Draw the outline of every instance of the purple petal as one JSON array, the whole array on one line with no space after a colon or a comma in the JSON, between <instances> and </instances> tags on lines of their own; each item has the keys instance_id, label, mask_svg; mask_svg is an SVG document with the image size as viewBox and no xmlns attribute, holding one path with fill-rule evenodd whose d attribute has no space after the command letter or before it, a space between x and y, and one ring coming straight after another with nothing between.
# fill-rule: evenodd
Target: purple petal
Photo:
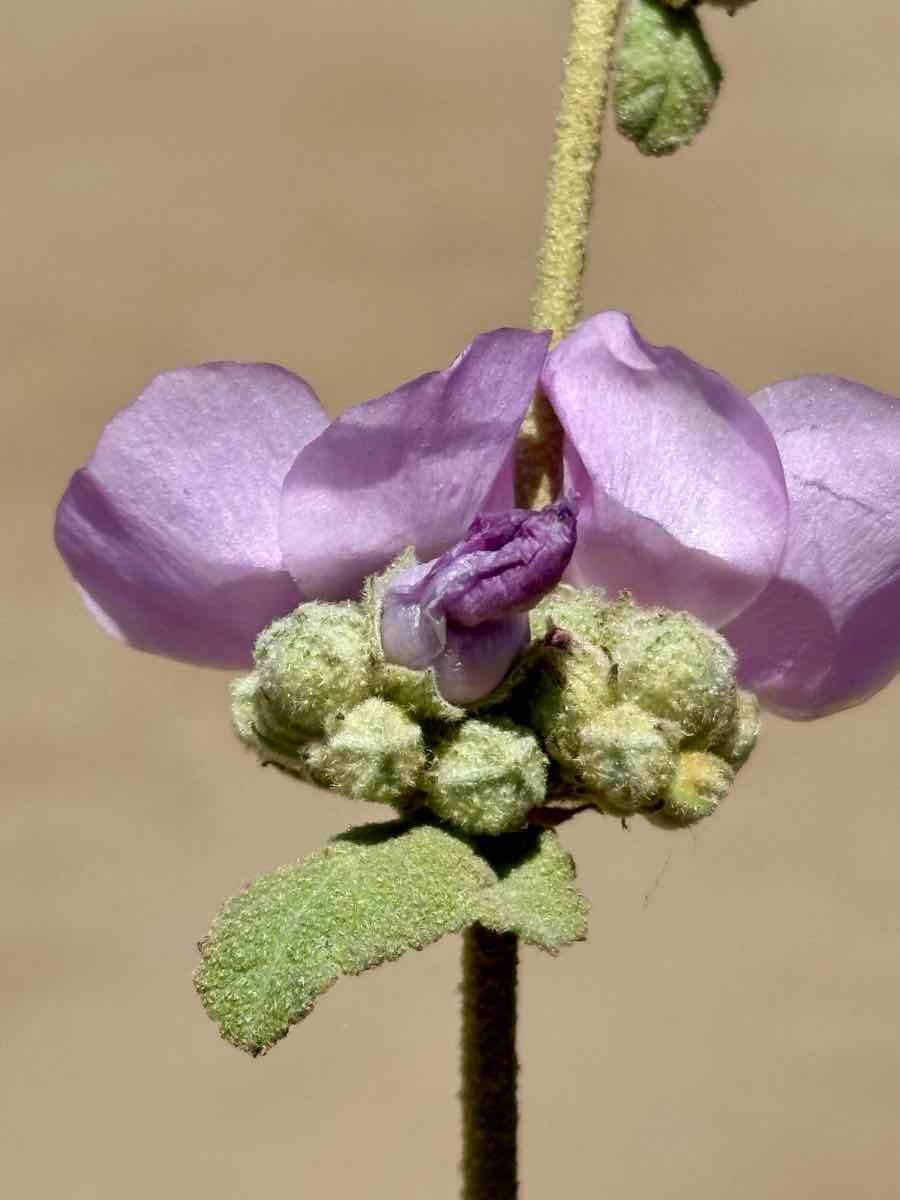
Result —
<instances>
[{"instance_id":1,"label":"purple petal","mask_svg":"<svg viewBox=\"0 0 900 1200\"><path fill-rule=\"evenodd\" d=\"M571 574L575 582L602 586L613 594L628 589L640 603L689 610L715 626L734 617L760 593L778 567L783 550L787 519L785 483L774 440L757 411L731 384L674 349L657 347L643 341L626 315L609 311L584 322L550 354L541 381L567 433L566 462L568 486L581 497L578 538Z\"/></svg>"},{"instance_id":2,"label":"purple petal","mask_svg":"<svg viewBox=\"0 0 900 1200\"><path fill-rule=\"evenodd\" d=\"M285 482L281 516L281 538L285 563L306 592L326 600L356 596L366 576L382 569L407 546L414 546L420 559L432 559L461 538L478 511L511 507L513 500L512 456L519 426L538 383L550 335L517 330L500 330L480 336L446 371L422 376L385 396L348 410L299 455Z\"/></svg>"},{"instance_id":3,"label":"purple petal","mask_svg":"<svg viewBox=\"0 0 900 1200\"><path fill-rule=\"evenodd\" d=\"M886 684L900 668L900 402L859 384L824 376L810 376L776 384L753 397L775 436L784 465L791 506L786 555L777 576L757 600L723 631L738 651L741 677L771 708L796 717L813 717L859 702Z\"/></svg>"},{"instance_id":4,"label":"purple petal","mask_svg":"<svg viewBox=\"0 0 900 1200\"><path fill-rule=\"evenodd\" d=\"M456 704L470 703L487 695L502 682L517 654L529 640L529 623L527 614L515 614L496 620L483 623L474 629L448 624L445 648L433 665L436 682L441 694L450 702Z\"/></svg>"},{"instance_id":5,"label":"purple petal","mask_svg":"<svg viewBox=\"0 0 900 1200\"><path fill-rule=\"evenodd\" d=\"M302 597L282 563L277 531L281 482L300 449L327 426L328 419L310 388L292 373L270 364L215 363L159 375L132 405L120 412L107 426L88 465L74 475L56 513L57 546L102 626L140 649L206 665L237 667L249 663L254 639L263 627L295 606Z\"/></svg>"},{"instance_id":6,"label":"purple petal","mask_svg":"<svg viewBox=\"0 0 900 1200\"><path fill-rule=\"evenodd\" d=\"M469 627L516 612L527 611L559 582L572 556L576 542L576 509L569 500L563 499L538 511L518 509L475 519L465 539L438 559L416 589L417 601L425 608L439 608L448 620Z\"/></svg>"},{"instance_id":7,"label":"purple petal","mask_svg":"<svg viewBox=\"0 0 900 1200\"><path fill-rule=\"evenodd\" d=\"M381 622L382 649L388 661L414 670L435 667L439 687L447 699L463 702L483 696L498 684L528 632L528 622L509 619L528 610L558 583L569 562L575 545L576 513L571 503L565 498L537 512L518 509L473 521L466 539L429 564L423 564L397 575L384 594Z\"/></svg>"},{"instance_id":8,"label":"purple petal","mask_svg":"<svg viewBox=\"0 0 900 1200\"><path fill-rule=\"evenodd\" d=\"M443 612L434 612L424 607L418 600L418 590L422 580L429 576L435 561L418 565L398 573L385 593L382 602L380 631L382 650L388 662L414 670L426 670L444 650L446 643L446 620Z\"/></svg>"}]
</instances>

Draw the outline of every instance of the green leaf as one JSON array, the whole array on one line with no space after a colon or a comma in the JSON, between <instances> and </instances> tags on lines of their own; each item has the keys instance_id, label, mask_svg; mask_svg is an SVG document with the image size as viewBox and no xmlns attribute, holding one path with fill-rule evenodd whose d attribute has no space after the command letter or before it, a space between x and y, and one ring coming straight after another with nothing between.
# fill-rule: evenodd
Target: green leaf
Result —
<instances>
[{"instance_id":1,"label":"green leaf","mask_svg":"<svg viewBox=\"0 0 900 1200\"><path fill-rule=\"evenodd\" d=\"M614 104L618 129L646 155L666 155L691 142L705 125L720 88L722 71L707 42L694 8L673 9L658 0L631 0L616 68Z\"/></svg>"},{"instance_id":2,"label":"green leaf","mask_svg":"<svg viewBox=\"0 0 900 1200\"><path fill-rule=\"evenodd\" d=\"M525 942L555 954L567 944L586 938L588 903L575 886L575 870L571 855L563 848L554 830L533 830L525 834L494 839L481 845L489 851L503 844L505 851L505 861L498 861L495 854L490 857L500 880L495 885L476 895L473 902L473 919L495 932L514 932Z\"/></svg>"},{"instance_id":3,"label":"green leaf","mask_svg":"<svg viewBox=\"0 0 900 1200\"><path fill-rule=\"evenodd\" d=\"M266 1052L311 1010L317 998L342 975L353 975L431 943L447 933L458 931L470 922L474 898L497 879L493 871L468 842L436 826L391 822L354 828L308 858L260 877L225 905L200 947L202 959L195 975L195 984L209 1016L219 1024L223 1038L254 1055Z\"/></svg>"}]
</instances>

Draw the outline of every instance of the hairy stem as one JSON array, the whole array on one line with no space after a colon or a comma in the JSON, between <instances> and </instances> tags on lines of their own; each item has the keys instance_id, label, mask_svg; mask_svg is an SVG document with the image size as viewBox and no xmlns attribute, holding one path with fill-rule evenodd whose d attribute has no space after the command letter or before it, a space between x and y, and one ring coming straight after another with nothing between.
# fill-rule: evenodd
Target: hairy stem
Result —
<instances>
[{"instance_id":1,"label":"hairy stem","mask_svg":"<svg viewBox=\"0 0 900 1200\"><path fill-rule=\"evenodd\" d=\"M600 154L602 126L618 15L623 0L572 0L570 40L565 63L561 102L548 184L543 237L538 257L538 279L533 301L532 327L551 330L554 343L564 336L578 320L595 170ZM493 933L476 924L464 934L463 955L462 1101L463 1115L463 1200L515 1200L518 1193L517 1136L517 1062L515 1045L518 944L515 935ZM545 397L536 396L526 417L516 450L516 502L523 507L542 507L558 496L562 479L562 431Z\"/></svg>"},{"instance_id":2,"label":"hairy stem","mask_svg":"<svg viewBox=\"0 0 900 1200\"><path fill-rule=\"evenodd\" d=\"M580 316L587 240L593 197L595 169L600 156L602 131L616 28L622 0L572 0L570 40L565 61L561 100L547 190L543 236L538 255L537 283L532 304L532 328L552 330L554 344L569 332ZM517 503L526 507L542 507L559 495L562 479L562 430L547 400L538 393L529 410L518 442L516 467Z\"/></svg>"},{"instance_id":3,"label":"hairy stem","mask_svg":"<svg viewBox=\"0 0 900 1200\"><path fill-rule=\"evenodd\" d=\"M517 1126L518 1120L516 1082L518 1070L515 1044L517 961L518 942L514 934L496 934L476 924L465 932L463 942L462 1104L463 1108L463 1200L514 1200L517 1195Z\"/></svg>"},{"instance_id":4,"label":"hairy stem","mask_svg":"<svg viewBox=\"0 0 900 1200\"><path fill-rule=\"evenodd\" d=\"M578 319L595 169L598 160L616 26L622 0L572 0L571 31L548 185L543 238L538 258L538 281L533 301L532 326L552 331L554 343L564 337ZM518 944L513 934L496 934L476 925L464 934L463 955L462 1103L463 1113L463 1200L515 1200L518 1193L516 1011ZM546 399L538 394L528 412L516 451L516 500L523 507L541 507L559 495L562 473L562 431Z\"/></svg>"}]
</instances>

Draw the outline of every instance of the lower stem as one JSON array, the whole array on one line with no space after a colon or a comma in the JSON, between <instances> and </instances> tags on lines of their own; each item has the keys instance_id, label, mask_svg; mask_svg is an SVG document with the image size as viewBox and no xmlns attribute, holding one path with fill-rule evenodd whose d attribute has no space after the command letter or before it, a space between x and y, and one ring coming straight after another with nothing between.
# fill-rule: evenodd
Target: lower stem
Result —
<instances>
[{"instance_id":1,"label":"lower stem","mask_svg":"<svg viewBox=\"0 0 900 1200\"><path fill-rule=\"evenodd\" d=\"M517 1195L517 1137L518 1115L516 1086L518 1070L515 1044L518 941L514 934L497 934L474 924L463 936L462 1024L463 1200L514 1200Z\"/></svg>"}]
</instances>

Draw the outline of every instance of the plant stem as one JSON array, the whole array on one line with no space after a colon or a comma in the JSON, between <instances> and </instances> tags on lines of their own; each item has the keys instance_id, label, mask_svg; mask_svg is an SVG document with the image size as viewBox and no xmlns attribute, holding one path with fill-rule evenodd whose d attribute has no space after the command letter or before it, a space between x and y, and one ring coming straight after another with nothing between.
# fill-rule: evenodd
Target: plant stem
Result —
<instances>
[{"instance_id":1,"label":"plant stem","mask_svg":"<svg viewBox=\"0 0 900 1200\"><path fill-rule=\"evenodd\" d=\"M517 1195L517 1130L518 1118L516 1084L518 1069L515 1045L518 941L514 934L496 934L476 924L467 930L463 939L463 1032L462 1041L463 1171L463 1200L514 1200Z\"/></svg>"},{"instance_id":2,"label":"plant stem","mask_svg":"<svg viewBox=\"0 0 900 1200\"><path fill-rule=\"evenodd\" d=\"M622 0L572 0L570 40L566 56L561 100L547 189L543 236L538 255L537 283L532 303L532 328L551 330L554 344L568 333L580 317L587 239L593 198L595 169L599 159L616 27ZM558 496L562 481L562 429L546 398L537 394L524 421L517 450L517 504L528 507L542 507Z\"/></svg>"},{"instance_id":3,"label":"plant stem","mask_svg":"<svg viewBox=\"0 0 900 1200\"><path fill-rule=\"evenodd\" d=\"M532 328L552 330L554 344L578 321L595 169L601 149L601 133L618 15L623 0L572 0L570 41L565 62L561 101L548 183L543 238L538 257L538 275L532 310ZM518 1192L517 1139L517 1061L515 1045L518 942L514 934L496 934L476 924L464 934L463 949L462 1107L463 1111L463 1200L515 1200ZM562 430L545 397L536 395L519 436L516 461L516 502L525 507L541 507L559 495L562 479Z\"/></svg>"}]
</instances>

